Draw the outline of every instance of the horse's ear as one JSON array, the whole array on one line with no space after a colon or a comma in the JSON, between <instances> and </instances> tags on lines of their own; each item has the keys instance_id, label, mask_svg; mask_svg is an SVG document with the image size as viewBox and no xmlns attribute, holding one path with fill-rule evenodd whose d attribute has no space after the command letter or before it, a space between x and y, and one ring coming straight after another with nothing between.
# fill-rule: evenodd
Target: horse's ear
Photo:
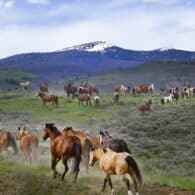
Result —
<instances>
[{"instance_id":1,"label":"horse's ear","mask_svg":"<svg viewBox=\"0 0 195 195\"><path fill-rule=\"evenodd\" d=\"M104 132L100 130L100 132L99 130L100 135L104 135Z\"/></svg>"},{"instance_id":2,"label":"horse's ear","mask_svg":"<svg viewBox=\"0 0 195 195\"><path fill-rule=\"evenodd\" d=\"M21 127L18 127L18 131L20 131Z\"/></svg>"},{"instance_id":3,"label":"horse's ear","mask_svg":"<svg viewBox=\"0 0 195 195\"><path fill-rule=\"evenodd\" d=\"M108 150L104 147L102 148L104 153L108 152L106 151Z\"/></svg>"}]
</instances>

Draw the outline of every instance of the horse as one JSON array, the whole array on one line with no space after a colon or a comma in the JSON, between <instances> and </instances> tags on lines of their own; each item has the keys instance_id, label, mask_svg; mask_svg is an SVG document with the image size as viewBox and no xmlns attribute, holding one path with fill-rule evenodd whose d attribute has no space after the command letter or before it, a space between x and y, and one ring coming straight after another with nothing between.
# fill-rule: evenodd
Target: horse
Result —
<instances>
[{"instance_id":1,"label":"horse","mask_svg":"<svg viewBox=\"0 0 195 195\"><path fill-rule=\"evenodd\" d=\"M87 94L91 96L92 94L92 93L88 87L85 87L82 86L78 87L77 93L82 94Z\"/></svg>"},{"instance_id":2,"label":"horse","mask_svg":"<svg viewBox=\"0 0 195 195\"><path fill-rule=\"evenodd\" d=\"M124 95L128 90L127 86L126 88L122 83L120 86L120 90L121 96L123 94Z\"/></svg>"},{"instance_id":3,"label":"horse","mask_svg":"<svg viewBox=\"0 0 195 195\"><path fill-rule=\"evenodd\" d=\"M40 87L40 91L44 93L49 93L48 86L48 84L46 83L42 84Z\"/></svg>"},{"instance_id":4,"label":"horse","mask_svg":"<svg viewBox=\"0 0 195 195\"><path fill-rule=\"evenodd\" d=\"M147 110L148 112L153 110L151 108L152 102L152 100L149 100L145 102L138 107L138 111L139 111L144 114Z\"/></svg>"},{"instance_id":5,"label":"horse","mask_svg":"<svg viewBox=\"0 0 195 195\"><path fill-rule=\"evenodd\" d=\"M91 96L93 93L95 93L95 95L99 96L99 90L96 86L95 84L89 86L89 92Z\"/></svg>"},{"instance_id":6,"label":"horse","mask_svg":"<svg viewBox=\"0 0 195 195\"><path fill-rule=\"evenodd\" d=\"M82 149L82 161L85 169L88 173L89 154L89 152L91 148L91 143L87 136L85 135L83 131L75 130L74 131L72 127L67 127L63 129L62 134L66 136L74 136L78 137L81 143Z\"/></svg>"},{"instance_id":7,"label":"horse","mask_svg":"<svg viewBox=\"0 0 195 195\"><path fill-rule=\"evenodd\" d=\"M12 148L14 152L14 155L17 155L18 153L18 149L15 138L14 137L12 133L8 131L2 130L0 130L0 152L5 151L7 151L9 147L13 147Z\"/></svg>"},{"instance_id":8,"label":"horse","mask_svg":"<svg viewBox=\"0 0 195 195\"><path fill-rule=\"evenodd\" d=\"M75 175L74 178L74 182L76 182L77 178L78 175L80 170L79 167L81 160L82 151L81 142L79 138L75 136L66 136L61 133L55 126L54 124L45 124L45 128L43 130L43 139L45 140L50 137L51 145L50 143L51 161L51 167L53 171L53 178L56 178L59 174L56 169L57 164L61 159L64 165L64 171L62 175L61 176L61 180L64 180L64 178L69 168L68 165L68 160L72 158L74 159L73 171Z\"/></svg>"},{"instance_id":9,"label":"horse","mask_svg":"<svg viewBox=\"0 0 195 195\"><path fill-rule=\"evenodd\" d=\"M161 99L161 103L162 105L167 103L171 103L173 101L174 95L172 93L168 96L166 96Z\"/></svg>"},{"instance_id":10,"label":"horse","mask_svg":"<svg viewBox=\"0 0 195 195\"><path fill-rule=\"evenodd\" d=\"M118 92L114 92L113 102L117 104L119 103L120 93Z\"/></svg>"},{"instance_id":11,"label":"horse","mask_svg":"<svg viewBox=\"0 0 195 195\"><path fill-rule=\"evenodd\" d=\"M24 155L26 162L28 162L30 165L32 161L37 159L38 155L38 152L39 140L37 136L32 134L28 133L26 128L24 127L18 127L19 135L20 148Z\"/></svg>"},{"instance_id":12,"label":"horse","mask_svg":"<svg viewBox=\"0 0 195 195\"><path fill-rule=\"evenodd\" d=\"M38 98L38 96L42 99L43 105L44 106L46 106L46 102L52 102L52 106L53 105L55 104L57 108L59 106L58 103L58 96L53 94L47 94L40 91L40 93L39 91L36 95Z\"/></svg>"},{"instance_id":13,"label":"horse","mask_svg":"<svg viewBox=\"0 0 195 195\"><path fill-rule=\"evenodd\" d=\"M148 89L151 94L153 94L155 89L154 84L152 82L151 85L148 86Z\"/></svg>"},{"instance_id":14,"label":"horse","mask_svg":"<svg viewBox=\"0 0 195 195\"><path fill-rule=\"evenodd\" d=\"M29 81L25 81L27 82L21 82L20 84L20 88L24 90L27 90L30 86L31 82Z\"/></svg>"},{"instance_id":15,"label":"horse","mask_svg":"<svg viewBox=\"0 0 195 195\"><path fill-rule=\"evenodd\" d=\"M104 149L99 147L89 152L91 153L90 154L90 160L89 164L94 167L95 162L99 160L99 166L100 168L103 172L105 176L104 179L103 187L102 188L102 192L106 189L107 180L109 184L112 192L112 194L114 194L114 190L111 179L111 175L116 175L121 177L123 182L126 184L128 191L128 195L132 195L132 193L130 189L130 184L129 179L124 175L128 174L131 178L135 187L136 195L139 195L140 188L142 181L142 177L140 173L140 171L136 162L132 156L125 152L119 153L117 153L113 151L108 148Z\"/></svg>"},{"instance_id":16,"label":"horse","mask_svg":"<svg viewBox=\"0 0 195 195\"><path fill-rule=\"evenodd\" d=\"M75 96L76 98L77 96L79 103L79 107L81 104L84 105L83 102L86 102L86 106L89 106L87 105L92 106L91 99L90 100L90 95L88 94L83 94L75 93L73 96L73 100Z\"/></svg>"},{"instance_id":17,"label":"horse","mask_svg":"<svg viewBox=\"0 0 195 195\"><path fill-rule=\"evenodd\" d=\"M99 135L100 133L100 145L106 148L110 148L112 150L116 152L126 152L130 154L131 152L128 147L126 142L124 140L120 139L114 138L111 136L110 135L107 131L105 132L104 132L100 130Z\"/></svg>"},{"instance_id":18,"label":"horse","mask_svg":"<svg viewBox=\"0 0 195 195\"><path fill-rule=\"evenodd\" d=\"M96 96L98 95L94 96L93 100L95 108L96 107L98 107L100 103L100 96Z\"/></svg>"},{"instance_id":19,"label":"horse","mask_svg":"<svg viewBox=\"0 0 195 195\"><path fill-rule=\"evenodd\" d=\"M66 91L68 99L70 96L70 94L74 95L77 91L79 86L75 85L72 84L74 83L69 83L64 85L64 90Z\"/></svg>"}]
</instances>

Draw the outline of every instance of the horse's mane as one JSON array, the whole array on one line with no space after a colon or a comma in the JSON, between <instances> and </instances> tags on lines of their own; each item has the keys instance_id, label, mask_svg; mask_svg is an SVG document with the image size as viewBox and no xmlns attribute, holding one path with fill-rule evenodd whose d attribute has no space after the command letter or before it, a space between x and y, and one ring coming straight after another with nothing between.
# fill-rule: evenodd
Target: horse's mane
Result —
<instances>
[{"instance_id":1,"label":"horse's mane","mask_svg":"<svg viewBox=\"0 0 195 195\"><path fill-rule=\"evenodd\" d=\"M53 124L55 123L47 123L46 122L45 127L48 128L54 132L59 132L58 128Z\"/></svg>"},{"instance_id":2,"label":"horse's mane","mask_svg":"<svg viewBox=\"0 0 195 195\"><path fill-rule=\"evenodd\" d=\"M71 127L66 127L66 129L65 127L63 131L73 130L73 128Z\"/></svg>"}]
</instances>

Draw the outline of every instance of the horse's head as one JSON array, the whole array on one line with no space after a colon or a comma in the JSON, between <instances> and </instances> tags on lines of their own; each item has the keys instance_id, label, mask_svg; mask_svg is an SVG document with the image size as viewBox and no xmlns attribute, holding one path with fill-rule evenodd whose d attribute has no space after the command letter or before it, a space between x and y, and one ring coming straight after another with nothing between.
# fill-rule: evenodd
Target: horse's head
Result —
<instances>
[{"instance_id":1,"label":"horse's head","mask_svg":"<svg viewBox=\"0 0 195 195\"><path fill-rule=\"evenodd\" d=\"M89 164L90 166L94 166L95 162L101 158L103 152L102 148L98 146L99 147L97 147L93 149L91 149L91 151L89 153Z\"/></svg>"},{"instance_id":2,"label":"horse's head","mask_svg":"<svg viewBox=\"0 0 195 195\"><path fill-rule=\"evenodd\" d=\"M18 127L19 135L19 137L21 137L28 134L27 131L26 127Z\"/></svg>"},{"instance_id":3,"label":"horse's head","mask_svg":"<svg viewBox=\"0 0 195 195\"><path fill-rule=\"evenodd\" d=\"M46 140L49 136L50 129L52 128L54 124L50 124L46 123L45 126L45 128L43 130L43 140Z\"/></svg>"}]
</instances>

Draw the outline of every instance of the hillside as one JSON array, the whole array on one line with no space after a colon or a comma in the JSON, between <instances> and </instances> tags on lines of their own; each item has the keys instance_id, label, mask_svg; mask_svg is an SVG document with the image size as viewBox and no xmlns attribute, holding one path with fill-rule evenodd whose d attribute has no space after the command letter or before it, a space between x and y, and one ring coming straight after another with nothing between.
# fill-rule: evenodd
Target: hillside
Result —
<instances>
[{"instance_id":1,"label":"hillside","mask_svg":"<svg viewBox=\"0 0 195 195\"><path fill-rule=\"evenodd\" d=\"M195 77L194 79L195 71L195 61L176 62L172 61L168 61L166 62L152 62L146 63L141 66L136 67L132 68L120 68L110 71L109 71L89 77L89 81L92 83L97 83L100 88L104 89L104 91L108 91L111 92L114 84L119 83L123 83L123 84L132 86L139 83L154 83L156 89L160 89L162 87L166 87L168 83L171 86L175 85L179 85L177 86L183 85L183 82L187 82L190 80L194 85L195 83Z\"/></svg>"},{"instance_id":2,"label":"hillside","mask_svg":"<svg viewBox=\"0 0 195 195\"><path fill-rule=\"evenodd\" d=\"M173 49L164 50L160 49L149 51L138 51L126 49L116 46L110 46L105 43L100 41L71 47L56 51L45 53L34 53L20 54L8 57L0 60L0 65L4 64L8 67L18 69L24 71L30 72L38 76L37 79L41 81L47 80L51 77L55 80L61 78L84 75L92 74L96 74L104 71L108 71L117 68L121 68L132 67L136 66L145 62L160 61L165 61L169 60L172 61L191 60L195 59L195 52L185 51Z\"/></svg>"}]
</instances>

